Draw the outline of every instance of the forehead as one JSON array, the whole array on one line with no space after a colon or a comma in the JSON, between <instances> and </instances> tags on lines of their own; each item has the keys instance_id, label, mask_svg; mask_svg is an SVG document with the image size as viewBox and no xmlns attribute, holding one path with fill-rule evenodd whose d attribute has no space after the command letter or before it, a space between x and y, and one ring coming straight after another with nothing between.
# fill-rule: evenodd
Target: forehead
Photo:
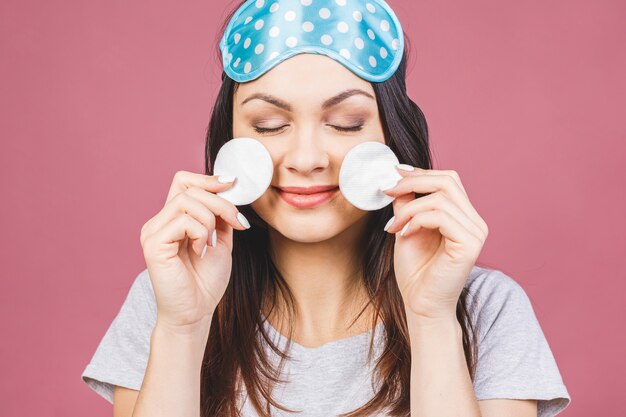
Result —
<instances>
[{"instance_id":1,"label":"forehead","mask_svg":"<svg viewBox=\"0 0 626 417\"><path fill-rule=\"evenodd\" d=\"M310 53L303 53L292 56L280 63L255 80L239 84L234 94L235 106L239 106L248 95L259 92L268 93L296 103L301 100L322 102L327 98L347 89L353 88L363 90L374 96L374 91L370 82L359 77L344 66L326 55Z\"/></svg>"}]
</instances>

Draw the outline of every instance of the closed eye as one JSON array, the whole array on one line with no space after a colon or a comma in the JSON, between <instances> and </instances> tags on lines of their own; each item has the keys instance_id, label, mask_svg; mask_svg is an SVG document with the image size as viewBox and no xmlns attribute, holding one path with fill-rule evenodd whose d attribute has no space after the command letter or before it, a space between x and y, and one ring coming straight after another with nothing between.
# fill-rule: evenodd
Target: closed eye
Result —
<instances>
[{"instance_id":1,"label":"closed eye","mask_svg":"<svg viewBox=\"0 0 626 417\"><path fill-rule=\"evenodd\" d=\"M328 125L339 131L343 132L347 132L360 131L363 127L363 123L358 125L346 127L333 125ZM266 128L255 126L253 127L257 133L273 133L277 132L283 128L289 125L284 125L276 128Z\"/></svg>"}]
</instances>

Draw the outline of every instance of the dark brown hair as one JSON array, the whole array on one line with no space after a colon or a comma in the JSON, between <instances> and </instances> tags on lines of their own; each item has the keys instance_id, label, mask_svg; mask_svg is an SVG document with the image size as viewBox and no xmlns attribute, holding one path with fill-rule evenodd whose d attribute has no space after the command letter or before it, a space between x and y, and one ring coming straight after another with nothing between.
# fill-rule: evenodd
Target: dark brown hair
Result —
<instances>
[{"instance_id":1,"label":"dark brown hair","mask_svg":"<svg viewBox=\"0 0 626 417\"><path fill-rule=\"evenodd\" d=\"M261 417L270 417L270 404L283 410L290 411L272 399L271 394L273 384L283 381L279 378L283 363L289 356L274 344L264 328L262 313L266 306L275 307L279 293L287 306L290 329L286 351L290 348L295 314L295 301L286 282L272 261L266 223L247 205L237 207L250 220L251 228L244 231L233 230L233 266L229 284L214 314L204 357L201 375L201 413L203 417L238 416L239 394L244 383L250 401ZM410 416L410 393L409 388L411 364L409 337L403 301L394 276L393 261L394 236L382 230L384 225L393 214L392 205L368 213L367 235L360 241L359 259L364 278L362 283L368 292L373 313L372 324L379 317L383 321L386 336L383 350L376 363L374 374L380 388L373 398L362 407L344 416L352 417L369 415L383 409L391 416ZM393 76L384 82L371 83L375 92L386 143L402 162L426 169L432 169L427 123L421 109L407 96L405 79L408 56L410 49L409 41L405 34L405 51L401 64ZM233 95L238 84L223 73L221 86L213 108L206 138L205 155L205 174L211 175L217 152L224 143L233 137ZM477 358L476 334L469 316L474 309L468 305L467 288L463 288L457 306L456 315L463 332L463 347L470 376L473 382ZM266 355L264 342L281 358L280 366L274 367ZM232 10L222 26L220 35L236 10L239 6ZM372 332L369 355L371 359L374 332ZM218 62L223 62L217 45ZM367 304L355 319L366 310Z\"/></svg>"}]
</instances>

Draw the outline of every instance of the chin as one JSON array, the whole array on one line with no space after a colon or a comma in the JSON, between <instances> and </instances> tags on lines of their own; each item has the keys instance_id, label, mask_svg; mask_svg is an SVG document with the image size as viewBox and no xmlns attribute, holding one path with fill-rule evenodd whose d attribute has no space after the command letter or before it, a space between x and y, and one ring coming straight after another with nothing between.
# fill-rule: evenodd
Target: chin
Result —
<instances>
[{"instance_id":1,"label":"chin","mask_svg":"<svg viewBox=\"0 0 626 417\"><path fill-rule=\"evenodd\" d=\"M325 213L314 213L310 211L307 213L289 213L277 211L272 217L266 220L270 227L288 239L299 242L306 243L312 243L324 241L332 238L337 235L350 226L350 223L343 219L335 213L329 213L327 209Z\"/></svg>"},{"instance_id":2,"label":"chin","mask_svg":"<svg viewBox=\"0 0 626 417\"><path fill-rule=\"evenodd\" d=\"M329 240L338 235L341 230L313 228L309 228L306 230L300 230L290 227L273 228L278 233L285 238L291 241L301 243L317 243Z\"/></svg>"}]
</instances>

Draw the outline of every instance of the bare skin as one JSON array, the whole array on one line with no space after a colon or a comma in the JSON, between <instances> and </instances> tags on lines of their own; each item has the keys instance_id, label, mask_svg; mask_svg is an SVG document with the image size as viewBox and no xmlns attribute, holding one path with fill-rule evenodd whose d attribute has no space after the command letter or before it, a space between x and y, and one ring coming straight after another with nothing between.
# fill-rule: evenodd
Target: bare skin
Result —
<instances>
[{"instance_id":1,"label":"bare skin","mask_svg":"<svg viewBox=\"0 0 626 417\"><path fill-rule=\"evenodd\" d=\"M233 137L255 137L267 147L275 164L272 186L338 185L339 170L345 154L353 147L365 141L384 141L383 130L373 89L370 83L358 77L332 59L311 54L299 54L285 61L253 82L241 84L234 95L233 118ZM369 213L353 206L340 194L322 206L306 209L296 208L284 202L271 186L264 195L252 204L253 209L270 225L270 236L277 266L284 276L298 303L298 316L294 325L294 341L308 347L316 347L327 342L362 333L372 328L371 315L368 310L353 327L348 328L350 322L365 304L366 300L355 260L358 237L368 231L362 230ZM285 109L261 99L246 100L255 94L271 95L290 107ZM325 101L347 91L360 91L326 108L322 108ZM272 314L268 319L273 326L286 334L286 321ZM259 133L254 128L279 128L277 132ZM340 129L360 127L358 131L344 131ZM320 76L333 73L333 77Z\"/></svg>"}]
</instances>

